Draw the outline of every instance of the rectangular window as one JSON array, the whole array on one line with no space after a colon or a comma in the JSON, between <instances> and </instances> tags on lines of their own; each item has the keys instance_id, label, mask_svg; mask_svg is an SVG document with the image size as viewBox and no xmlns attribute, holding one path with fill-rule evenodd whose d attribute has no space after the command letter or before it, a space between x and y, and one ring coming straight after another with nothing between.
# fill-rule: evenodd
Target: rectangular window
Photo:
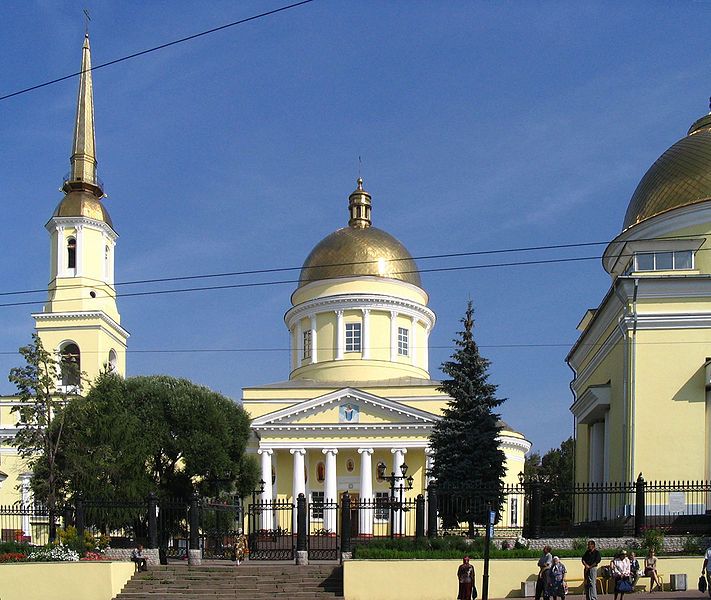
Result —
<instances>
[{"instance_id":1,"label":"rectangular window","mask_svg":"<svg viewBox=\"0 0 711 600\"><path fill-rule=\"evenodd\" d=\"M322 520L324 517L324 512L325 492L321 491L312 491L312 518L318 520Z\"/></svg>"},{"instance_id":2,"label":"rectangular window","mask_svg":"<svg viewBox=\"0 0 711 600\"><path fill-rule=\"evenodd\" d=\"M375 509L374 516L375 520L387 521L389 518L389 509L388 505L389 499L389 492L376 492L374 493L376 507Z\"/></svg>"},{"instance_id":3,"label":"rectangular window","mask_svg":"<svg viewBox=\"0 0 711 600\"><path fill-rule=\"evenodd\" d=\"M518 498L512 497L510 500L510 527L514 527L518 526Z\"/></svg>"},{"instance_id":4,"label":"rectangular window","mask_svg":"<svg viewBox=\"0 0 711 600\"><path fill-rule=\"evenodd\" d=\"M693 269L693 255L692 251L677 251L673 253L674 255L674 269L676 270Z\"/></svg>"},{"instance_id":5,"label":"rectangular window","mask_svg":"<svg viewBox=\"0 0 711 600\"><path fill-rule=\"evenodd\" d=\"M655 254L655 270L671 270L673 267L673 252L660 252Z\"/></svg>"},{"instance_id":6,"label":"rectangular window","mask_svg":"<svg viewBox=\"0 0 711 600\"><path fill-rule=\"evenodd\" d=\"M636 255L637 271L650 271L654 270L654 254L650 253L642 253Z\"/></svg>"},{"instance_id":7,"label":"rectangular window","mask_svg":"<svg viewBox=\"0 0 711 600\"><path fill-rule=\"evenodd\" d=\"M669 251L653 253L639 253L635 255L636 271L642 271L684 270L689 270L693 268L693 252L689 250L681 251Z\"/></svg>"},{"instance_id":8,"label":"rectangular window","mask_svg":"<svg viewBox=\"0 0 711 600\"><path fill-rule=\"evenodd\" d=\"M312 330L310 329L303 332L303 358L306 359L311 358L312 334Z\"/></svg>"},{"instance_id":9,"label":"rectangular window","mask_svg":"<svg viewBox=\"0 0 711 600\"><path fill-rule=\"evenodd\" d=\"M409 356L409 329L400 327L398 329L398 354L401 356Z\"/></svg>"},{"instance_id":10,"label":"rectangular window","mask_svg":"<svg viewBox=\"0 0 711 600\"><path fill-rule=\"evenodd\" d=\"M345 352L361 352L361 323L347 323L345 326Z\"/></svg>"}]
</instances>

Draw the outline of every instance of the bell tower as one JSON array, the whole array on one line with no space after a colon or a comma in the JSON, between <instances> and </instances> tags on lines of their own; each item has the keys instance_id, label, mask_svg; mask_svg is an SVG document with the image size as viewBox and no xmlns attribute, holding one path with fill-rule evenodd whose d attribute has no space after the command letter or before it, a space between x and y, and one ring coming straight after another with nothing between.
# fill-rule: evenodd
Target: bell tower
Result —
<instances>
[{"instance_id":1,"label":"bell tower","mask_svg":"<svg viewBox=\"0 0 711 600\"><path fill-rule=\"evenodd\" d=\"M62 188L64 195L46 226L50 236L50 275L48 300L41 313L33 314L37 331L45 348L79 364L79 368L91 383L103 368L125 375L125 356L128 333L121 325L114 286L114 259L117 234L102 200L105 196L102 182L98 179L95 146L94 113L89 36L87 32L82 49L82 65L80 78L69 173L65 178ZM65 385L76 385L76 381L64 381Z\"/></svg>"}]
</instances>

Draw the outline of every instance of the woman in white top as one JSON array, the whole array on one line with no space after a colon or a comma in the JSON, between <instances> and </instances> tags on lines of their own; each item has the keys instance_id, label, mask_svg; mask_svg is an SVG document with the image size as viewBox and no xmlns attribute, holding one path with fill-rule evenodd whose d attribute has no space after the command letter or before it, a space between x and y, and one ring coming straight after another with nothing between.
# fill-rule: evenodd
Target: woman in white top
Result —
<instances>
[{"instance_id":1,"label":"woman in white top","mask_svg":"<svg viewBox=\"0 0 711 600\"><path fill-rule=\"evenodd\" d=\"M611 564L611 573L615 581L614 598L616 600L619 595L620 600L623 598L625 593L631 591L630 572L630 563L625 550L622 550L613 560Z\"/></svg>"}]
</instances>

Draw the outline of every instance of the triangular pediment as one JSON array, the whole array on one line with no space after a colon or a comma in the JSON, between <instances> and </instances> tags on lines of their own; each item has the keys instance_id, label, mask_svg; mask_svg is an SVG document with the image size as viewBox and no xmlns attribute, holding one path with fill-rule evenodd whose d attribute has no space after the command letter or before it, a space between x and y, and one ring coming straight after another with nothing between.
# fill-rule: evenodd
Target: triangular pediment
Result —
<instances>
[{"instance_id":1,"label":"triangular pediment","mask_svg":"<svg viewBox=\"0 0 711 600\"><path fill-rule=\"evenodd\" d=\"M365 392L355 388L344 388L316 398L303 401L286 408L264 415L253 420L252 424L254 428L291 425L300 426L337 426L345 427L363 425L430 425L435 423L439 417L431 413L408 406L399 402Z\"/></svg>"}]
</instances>

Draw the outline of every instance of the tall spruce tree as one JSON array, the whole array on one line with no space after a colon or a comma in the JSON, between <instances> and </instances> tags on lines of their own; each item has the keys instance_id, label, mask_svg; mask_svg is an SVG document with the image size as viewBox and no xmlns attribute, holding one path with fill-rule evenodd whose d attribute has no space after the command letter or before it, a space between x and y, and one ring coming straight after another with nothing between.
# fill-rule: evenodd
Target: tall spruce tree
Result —
<instances>
[{"instance_id":1,"label":"tall spruce tree","mask_svg":"<svg viewBox=\"0 0 711 600\"><path fill-rule=\"evenodd\" d=\"M472 530L474 523L485 524L487 505L496 510L500 510L503 499L501 491L503 477L505 473L505 457L497 439L502 428L498 414L493 411L505 401L496 397L497 386L488 382L490 362L481 356L472 334L474 323L472 302L469 300L463 322L464 329L454 341L457 347L450 360L442 364L442 371L451 378L443 381L438 389L451 397L430 437L430 444L433 450L434 464L430 474L434 477L440 499L439 511L447 527L466 521Z\"/></svg>"}]
</instances>

